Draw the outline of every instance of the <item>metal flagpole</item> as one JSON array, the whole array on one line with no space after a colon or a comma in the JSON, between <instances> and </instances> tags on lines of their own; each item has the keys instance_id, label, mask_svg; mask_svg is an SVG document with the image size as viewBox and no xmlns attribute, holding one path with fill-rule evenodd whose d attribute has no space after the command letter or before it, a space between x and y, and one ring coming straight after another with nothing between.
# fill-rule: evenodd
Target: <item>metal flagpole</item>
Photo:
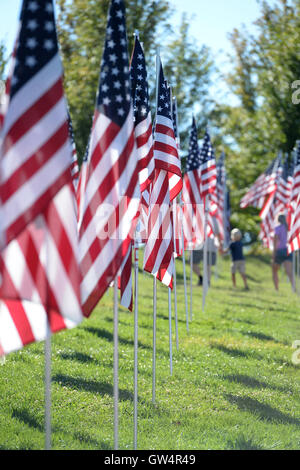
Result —
<instances>
[{"instance_id":1,"label":"metal flagpole","mask_svg":"<svg viewBox=\"0 0 300 470\"><path fill-rule=\"evenodd\" d=\"M157 313L156 309L157 305L156 306L157 288L157 281L156 277L154 277L153 282L153 351L152 372L152 401L153 405L155 403L156 393L156 319Z\"/></svg>"},{"instance_id":2,"label":"metal flagpole","mask_svg":"<svg viewBox=\"0 0 300 470\"><path fill-rule=\"evenodd\" d=\"M171 288L168 288L168 296L169 314L169 349L170 367L170 373L172 376L173 371L172 344L172 321L171 302Z\"/></svg>"},{"instance_id":3,"label":"metal flagpole","mask_svg":"<svg viewBox=\"0 0 300 470\"><path fill-rule=\"evenodd\" d=\"M175 328L176 342L176 346L177 352L179 349L179 342L178 325L178 321L177 302L177 284L176 273L175 258L174 260L174 278L173 276L174 282L174 301L175 319Z\"/></svg>"},{"instance_id":4,"label":"metal flagpole","mask_svg":"<svg viewBox=\"0 0 300 470\"><path fill-rule=\"evenodd\" d=\"M174 300L175 322L176 344L177 351L179 349L178 326L177 304L177 288L176 267L176 259L174 255L173 281L174 291ZM177 217L176 219L177 203L175 199L173 202L173 225L174 247L174 254L176 251L176 223Z\"/></svg>"},{"instance_id":5,"label":"metal flagpole","mask_svg":"<svg viewBox=\"0 0 300 470\"><path fill-rule=\"evenodd\" d=\"M183 225L181 229L182 245L182 254L183 266L184 286L185 303L186 319L186 327L188 334L189 332L189 325L188 310L187 291L186 273L185 252L184 244L184 240Z\"/></svg>"},{"instance_id":6,"label":"metal flagpole","mask_svg":"<svg viewBox=\"0 0 300 470\"><path fill-rule=\"evenodd\" d=\"M134 257L135 279L135 297L134 320L134 450L138 449L137 448L137 432L138 410L138 261L139 257L138 248L138 243L135 239L134 250Z\"/></svg>"},{"instance_id":7,"label":"metal flagpole","mask_svg":"<svg viewBox=\"0 0 300 470\"><path fill-rule=\"evenodd\" d=\"M205 201L205 209L204 230L204 239L203 260L203 286L202 307L202 311L204 311L205 301L206 296L208 288L207 257L207 227L208 209L208 205L209 201L208 196L206 196Z\"/></svg>"},{"instance_id":8,"label":"metal flagpole","mask_svg":"<svg viewBox=\"0 0 300 470\"><path fill-rule=\"evenodd\" d=\"M296 266L296 255L294 250L292 253L292 280L293 286L296 286L295 282Z\"/></svg>"},{"instance_id":9,"label":"metal flagpole","mask_svg":"<svg viewBox=\"0 0 300 470\"><path fill-rule=\"evenodd\" d=\"M118 287L117 276L114 282L114 332L113 336L114 342L114 362L113 366L114 374L114 388L113 386L114 394L114 450L118 450L118 444L119 446L118 437L118 401L119 397L118 362Z\"/></svg>"},{"instance_id":10,"label":"metal flagpole","mask_svg":"<svg viewBox=\"0 0 300 470\"><path fill-rule=\"evenodd\" d=\"M157 305L157 280L154 275L153 288L153 346L152 381L152 403L155 404L156 392L156 327ZM156 107L157 107L158 97L159 78L160 68L160 47L157 47L156 58ZM157 114L157 108L155 113Z\"/></svg>"},{"instance_id":11,"label":"metal flagpole","mask_svg":"<svg viewBox=\"0 0 300 470\"><path fill-rule=\"evenodd\" d=\"M300 261L299 257L300 253L298 249L297 252L297 273L295 282L294 287L295 285L295 290L297 293L297 282L299 287L299 283L300 267ZM298 294L300 294L299 290L298 289Z\"/></svg>"},{"instance_id":12,"label":"metal flagpole","mask_svg":"<svg viewBox=\"0 0 300 470\"><path fill-rule=\"evenodd\" d=\"M46 335L44 352L45 356L45 450L51 450L51 332L48 317L47 315L47 324L46 329L47 327Z\"/></svg>"},{"instance_id":13,"label":"metal flagpole","mask_svg":"<svg viewBox=\"0 0 300 470\"><path fill-rule=\"evenodd\" d=\"M51 338L52 334L50 325L49 320L48 310L49 302L48 279L46 279L45 286L45 302L46 324L46 335L44 347L45 369L45 435L45 450L51 450ZM42 247L42 250L45 251L46 265L46 274L47 276L48 260L48 242L49 242L47 233L46 231Z\"/></svg>"},{"instance_id":14,"label":"metal flagpole","mask_svg":"<svg viewBox=\"0 0 300 470\"><path fill-rule=\"evenodd\" d=\"M193 319L192 309L192 305L193 287L192 283L193 265L193 251L191 248L190 253L190 321L194 320Z\"/></svg>"}]
</instances>

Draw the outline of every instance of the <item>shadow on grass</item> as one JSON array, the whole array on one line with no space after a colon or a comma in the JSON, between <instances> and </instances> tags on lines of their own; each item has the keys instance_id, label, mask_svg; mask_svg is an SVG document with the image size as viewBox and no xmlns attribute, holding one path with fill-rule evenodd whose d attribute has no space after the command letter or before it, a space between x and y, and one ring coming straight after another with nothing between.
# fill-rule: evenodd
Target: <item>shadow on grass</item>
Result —
<instances>
[{"instance_id":1,"label":"shadow on grass","mask_svg":"<svg viewBox=\"0 0 300 470\"><path fill-rule=\"evenodd\" d=\"M242 351L238 349L229 348L225 346L217 344L212 344L211 342L210 346L232 357L236 357L247 358L249 357L258 359L262 359L262 356L258 355L258 354L251 351Z\"/></svg>"},{"instance_id":2,"label":"shadow on grass","mask_svg":"<svg viewBox=\"0 0 300 470\"><path fill-rule=\"evenodd\" d=\"M275 386L271 384L261 381L249 376L241 374L227 375L223 377L224 379L229 381L233 383L237 383L250 388L264 389L269 388L269 389L284 392L290 391L288 388Z\"/></svg>"},{"instance_id":3,"label":"shadow on grass","mask_svg":"<svg viewBox=\"0 0 300 470\"><path fill-rule=\"evenodd\" d=\"M86 354L74 351L71 353L60 353L59 356L60 357L63 359L67 360L71 360L80 362L84 364L90 363L97 364L100 362L93 358L92 358Z\"/></svg>"},{"instance_id":4,"label":"shadow on grass","mask_svg":"<svg viewBox=\"0 0 300 470\"><path fill-rule=\"evenodd\" d=\"M266 404L262 403L255 399L248 397L243 397L237 396L230 394L225 394L224 396L231 404L235 405L242 411L250 412L257 416L264 421L300 426L300 420L282 412Z\"/></svg>"},{"instance_id":5,"label":"shadow on grass","mask_svg":"<svg viewBox=\"0 0 300 470\"><path fill-rule=\"evenodd\" d=\"M31 415L27 410L23 409L21 410L17 409L13 409L12 412L12 417L22 422L28 426L35 429L39 430L40 432L44 432L44 426L39 423L34 416Z\"/></svg>"},{"instance_id":6,"label":"shadow on grass","mask_svg":"<svg viewBox=\"0 0 300 470\"><path fill-rule=\"evenodd\" d=\"M90 445L92 445L93 449L102 450L109 450L112 448L105 442L99 442L96 440L79 432L78 432L74 434L74 438L80 442L83 443Z\"/></svg>"},{"instance_id":7,"label":"shadow on grass","mask_svg":"<svg viewBox=\"0 0 300 470\"><path fill-rule=\"evenodd\" d=\"M257 339L264 341L271 341L277 343L279 342L274 338L272 336L266 335L262 333L257 332L253 332L249 331L245 332L242 331L241 333L246 336L249 336L254 338Z\"/></svg>"},{"instance_id":8,"label":"shadow on grass","mask_svg":"<svg viewBox=\"0 0 300 470\"><path fill-rule=\"evenodd\" d=\"M113 397L114 393L113 387L111 384L103 382L90 380L86 380L82 378L76 378L66 375L58 374L52 377L52 382L55 382L62 386L66 387L80 391L84 391L92 393L97 393L103 396L105 395L109 395ZM127 390L119 389L119 399L122 401L129 400L133 401L133 394Z\"/></svg>"},{"instance_id":9,"label":"shadow on grass","mask_svg":"<svg viewBox=\"0 0 300 470\"><path fill-rule=\"evenodd\" d=\"M236 440L229 440L228 443L228 447L233 450L263 450L263 447L260 446L256 444L250 439L248 439L241 435L242 436L237 437Z\"/></svg>"},{"instance_id":10,"label":"shadow on grass","mask_svg":"<svg viewBox=\"0 0 300 470\"><path fill-rule=\"evenodd\" d=\"M113 343L114 338L112 333L106 330L101 328L89 327L84 327L84 330L95 335L100 338L105 339L112 343ZM119 337L118 340L120 344L122 344L130 346L134 346L134 341L132 340L128 340L121 337ZM150 346L144 344L140 342L139 343L139 348L146 349L151 349Z\"/></svg>"}]
</instances>

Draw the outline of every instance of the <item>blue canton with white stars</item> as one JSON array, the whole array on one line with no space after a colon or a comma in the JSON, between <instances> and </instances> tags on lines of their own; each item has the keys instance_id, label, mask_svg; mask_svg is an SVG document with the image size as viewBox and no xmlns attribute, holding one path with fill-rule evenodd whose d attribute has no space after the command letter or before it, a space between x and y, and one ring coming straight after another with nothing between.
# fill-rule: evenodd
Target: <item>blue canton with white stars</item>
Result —
<instances>
[{"instance_id":1,"label":"blue canton with white stars","mask_svg":"<svg viewBox=\"0 0 300 470\"><path fill-rule=\"evenodd\" d=\"M295 162L296 165L300 165L300 141L297 146L297 148Z\"/></svg>"},{"instance_id":2,"label":"blue canton with white stars","mask_svg":"<svg viewBox=\"0 0 300 470\"><path fill-rule=\"evenodd\" d=\"M172 117L174 133L175 137L177 138L179 137L177 125L177 102L175 96L172 101Z\"/></svg>"},{"instance_id":3,"label":"blue canton with white stars","mask_svg":"<svg viewBox=\"0 0 300 470\"><path fill-rule=\"evenodd\" d=\"M211 143L209 134L207 130L206 130L202 146L200 150L200 158L201 164L206 163L206 162L215 158L214 151Z\"/></svg>"},{"instance_id":4,"label":"blue canton with white stars","mask_svg":"<svg viewBox=\"0 0 300 470\"><path fill-rule=\"evenodd\" d=\"M37 73L57 54L58 50L53 4L52 0L24 0L20 19L21 25L16 54L15 66L11 84L11 90L10 95L11 97Z\"/></svg>"},{"instance_id":5,"label":"blue canton with white stars","mask_svg":"<svg viewBox=\"0 0 300 470\"><path fill-rule=\"evenodd\" d=\"M197 133L197 129L195 120L193 117L192 127L190 132L189 145L189 151L186 163L186 171L190 171L197 170L200 166L200 156L198 142Z\"/></svg>"},{"instance_id":6,"label":"blue canton with white stars","mask_svg":"<svg viewBox=\"0 0 300 470\"><path fill-rule=\"evenodd\" d=\"M129 69L129 64L126 29L124 0L112 0L108 16L108 21L106 33L106 38L101 68L100 82L97 103L98 111L104 114L121 127L124 123L128 115L131 104L131 91Z\"/></svg>"},{"instance_id":7,"label":"blue canton with white stars","mask_svg":"<svg viewBox=\"0 0 300 470\"><path fill-rule=\"evenodd\" d=\"M136 36L135 43L131 65L130 73L131 77L132 95L134 106L134 119L136 124L144 120L147 116L150 110L149 99L149 89L148 84L145 58L143 50L138 38Z\"/></svg>"},{"instance_id":8,"label":"blue canton with white stars","mask_svg":"<svg viewBox=\"0 0 300 470\"><path fill-rule=\"evenodd\" d=\"M157 114L165 117L171 120L172 120L171 99L170 93L170 89L166 81L165 80L162 65L161 63L160 65L159 82L158 91Z\"/></svg>"}]
</instances>

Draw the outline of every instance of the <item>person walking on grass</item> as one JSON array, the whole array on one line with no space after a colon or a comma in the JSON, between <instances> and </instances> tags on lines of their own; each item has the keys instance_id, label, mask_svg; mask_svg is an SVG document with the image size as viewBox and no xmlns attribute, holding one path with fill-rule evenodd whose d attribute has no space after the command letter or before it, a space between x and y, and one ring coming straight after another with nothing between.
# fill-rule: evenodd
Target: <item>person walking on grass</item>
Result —
<instances>
[{"instance_id":1,"label":"person walking on grass","mask_svg":"<svg viewBox=\"0 0 300 470\"><path fill-rule=\"evenodd\" d=\"M292 269L292 254L288 254L287 245L287 240L288 230L285 215L282 213L277 216L277 224L274 231L273 245L272 266L272 276L274 285L277 292L279 288L279 283L278 272L282 264L283 264L287 275L291 284L293 291L295 291Z\"/></svg>"},{"instance_id":2,"label":"person walking on grass","mask_svg":"<svg viewBox=\"0 0 300 470\"><path fill-rule=\"evenodd\" d=\"M212 266L216 266L218 246L217 245L217 240L214 236L214 238L207 238L207 269L208 283L210 286L211 274ZM203 277L200 271L200 263L203 263L204 253L204 244L202 244L201 248L195 249L193 252L193 271L198 277L198 285L201 286L203 285Z\"/></svg>"},{"instance_id":3,"label":"person walking on grass","mask_svg":"<svg viewBox=\"0 0 300 470\"><path fill-rule=\"evenodd\" d=\"M245 290L249 290L249 287L247 281L245 265L245 258L243 252L243 247L241 239L242 239L242 235L239 229L235 228L231 231L231 242L226 250L223 251L224 254L230 251L232 260L231 269L233 287L236 288L236 272L238 271L243 279L244 285Z\"/></svg>"}]
</instances>

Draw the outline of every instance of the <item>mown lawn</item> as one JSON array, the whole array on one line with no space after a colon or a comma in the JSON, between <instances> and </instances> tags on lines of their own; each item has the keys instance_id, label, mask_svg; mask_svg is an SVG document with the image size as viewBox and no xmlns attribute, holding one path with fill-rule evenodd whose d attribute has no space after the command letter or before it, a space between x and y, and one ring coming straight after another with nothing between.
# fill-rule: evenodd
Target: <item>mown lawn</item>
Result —
<instances>
[{"instance_id":1,"label":"mown lawn","mask_svg":"<svg viewBox=\"0 0 300 470\"><path fill-rule=\"evenodd\" d=\"M300 449L300 366L292 365L292 342L300 338L300 315L299 296L292 293L283 272L280 277L280 292L276 293L273 288L268 258L247 257L250 291L244 292L240 277L235 291L231 286L228 257L221 260L206 299L205 311L202 313L202 289L197 286L194 276L193 305L193 320L189 322L189 334L186 327L182 262L177 261L179 351L175 343L175 325L173 320L173 374L170 376L169 355L168 292L164 286L158 285L157 352L157 370L156 403L152 404L152 278L141 271L139 277L139 302L138 449L154 450L251 449ZM103 298L94 313L77 328L54 335L52 341L52 449L114 449L113 404L113 308L112 289ZM29 345L22 351L9 355L0 370L0 449L44 449L44 343ZM119 449L133 449L133 354L134 328L133 315L121 308L119 318Z\"/></svg>"}]
</instances>

